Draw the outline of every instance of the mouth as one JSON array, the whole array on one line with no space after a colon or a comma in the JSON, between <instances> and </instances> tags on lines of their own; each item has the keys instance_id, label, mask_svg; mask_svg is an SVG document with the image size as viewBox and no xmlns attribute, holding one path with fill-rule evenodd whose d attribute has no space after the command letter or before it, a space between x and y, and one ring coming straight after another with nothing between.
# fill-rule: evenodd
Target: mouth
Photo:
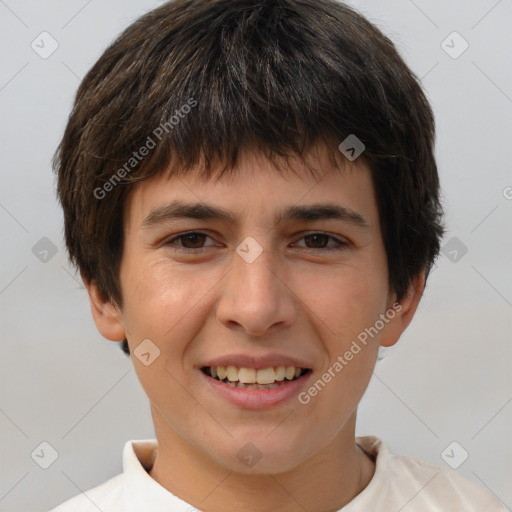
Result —
<instances>
[{"instance_id":1,"label":"mouth","mask_svg":"<svg viewBox=\"0 0 512 512\"><path fill-rule=\"evenodd\" d=\"M247 367L238 367L230 365L226 366L204 366L200 369L206 376L233 388L239 388L249 390L267 390L274 389L285 386L294 381L296 381L311 373L311 369L292 366L284 366L270 367L258 369Z\"/></svg>"}]
</instances>

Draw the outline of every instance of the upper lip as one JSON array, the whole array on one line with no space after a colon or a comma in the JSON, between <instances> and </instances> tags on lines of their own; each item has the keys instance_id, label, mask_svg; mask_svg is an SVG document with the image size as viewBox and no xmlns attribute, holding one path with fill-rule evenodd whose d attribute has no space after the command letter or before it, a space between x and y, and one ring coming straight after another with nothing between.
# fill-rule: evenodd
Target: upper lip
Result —
<instances>
[{"instance_id":1,"label":"upper lip","mask_svg":"<svg viewBox=\"0 0 512 512\"><path fill-rule=\"evenodd\" d=\"M308 369L312 367L306 362L293 357L277 354L269 354L261 356L253 356L245 354L232 354L214 358L205 362L202 366L214 367L219 366L230 366L259 369L282 366L293 366L298 368Z\"/></svg>"}]
</instances>

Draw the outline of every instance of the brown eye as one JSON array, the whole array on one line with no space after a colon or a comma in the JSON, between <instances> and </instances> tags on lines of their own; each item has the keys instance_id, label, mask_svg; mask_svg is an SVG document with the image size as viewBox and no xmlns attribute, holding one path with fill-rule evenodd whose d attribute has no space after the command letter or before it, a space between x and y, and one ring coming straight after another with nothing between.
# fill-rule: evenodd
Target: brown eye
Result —
<instances>
[{"instance_id":1,"label":"brown eye","mask_svg":"<svg viewBox=\"0 0 512 512\"><path fill-rule=\"evenodd\" d=\"M203 249L216 244L205 245L206 239L211 239L207 234L200 232L190 232L186 233L183 233L174 237L166 242L165 245L172 247L177 251L182 252L191 251L195 251L199 252Z\"/></svg>"},{"instance_id":2,"label":"brown eye","mask_svg":"<svg viewBox=\"0 0 512 512\"><path fill-rule=\"evenodd\" d=\"M206 235L202 233L191 233L189 234L180 236L181 241L183 247L193 249L201 248L205 241Z\"/></svg>"},{"instance_id":3,"label":"brown eye","mask_svg":"<svg viewBox=\"0 0 512 512\"><path fill-rule=\"evenodd\" d=\"M315 234L307 235L303 239L312 243L312 246L308 246L311 248L318 249L324 248L327 246L328 242L331 237L328 235L317 233Z\"/></svg>"},{"instance_id":4,"label":"brown eye","mask_svg":"<svg viewBox=\"0 0 512 512\"><path fill-rule=\"evenodd\" d=\"M296 245L299 247L314 250L324 251L322 252L341 250L345 249L350 244L344 238L337 238L331 235L324 233L318 232L316 233L310 233L303 236L300 240L305 242Z\"/></svg>"}]
</instances>

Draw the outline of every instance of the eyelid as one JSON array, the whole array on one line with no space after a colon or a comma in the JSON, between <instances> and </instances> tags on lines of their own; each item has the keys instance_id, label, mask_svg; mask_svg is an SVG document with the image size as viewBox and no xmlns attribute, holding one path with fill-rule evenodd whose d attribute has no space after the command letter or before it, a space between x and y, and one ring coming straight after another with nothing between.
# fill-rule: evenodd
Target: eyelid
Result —
<instances>
[{"instance_id":1,"label":"eyelid","mask_svg":"<svg viewBox=\"0 0 512 512\"><path fill-rule=\"evenodd\" d=\"M315 230L305 232L301 232L299 240L303 240L305 237L313 235L320 235L325 236L332 240L336 242L337 246L322 248L316 248L300 247L311 251L321 251L326 252L330 250L342 249L349 245L349 240L344 237L340 235L335 235L328 232L321 231Z\"/></svg>"},{"instance_id":2,"label":"eyelid","mask_svg":"<svg viewBox=\"0 0 512 512\"><path fill-rule=\"evenodd\" d=\"M198 230L192 230L188 231L179 233L164 241L164 246L169 245L178 241L186 236L194 234L203 235L207 238L214 240L212 236L205 232ZM180 247L179 246L175 249L179 251L190 252L197 252L201 251L205 249L205 247L196 248L192 248ZM206 247L211 247L216 244L211 244Z\"/></svg>"},{"instance_id":3,"label":"eyelid","mask_svg":"<svg viewBox=\"0 0 512 512\"><path fill-rule=\"evenodd\" d=\"M300 237L296 240L300 241L304 239L305 237L313 235L319 235L326 236L337 244L334 246L322 248L312 248L301 246L300 248L309 251L314 251L327 252L335 250L342 250L350 244L349 240L340 235L334 235L328 232L313 230L297 233L294 237ZM203 235L207 238L214 240L214 238L204 231L196 230L189 230L191 231L182 232L172 236L172 237L164 242L164 245L170 245L177 242L181 239L193 234ZM179 246L175 248L176 251L181 252L196 253L201 252L207 248L215 246L217 244L213 244L198 248L188 248ZM295 241L293 245L297 245Z\"/></svg>"}]
</instances>

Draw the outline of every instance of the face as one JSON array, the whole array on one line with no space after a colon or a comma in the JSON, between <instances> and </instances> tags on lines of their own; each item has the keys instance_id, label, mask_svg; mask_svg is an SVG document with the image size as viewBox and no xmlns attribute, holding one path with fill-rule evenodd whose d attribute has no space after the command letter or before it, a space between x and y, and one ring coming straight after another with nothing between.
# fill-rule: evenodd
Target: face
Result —
<instances>
[{"instance_id":1,"label":"face","mask_svg":"<svg viewBox=\"0 0 512 512\"><path fill-rule=\"evenodd\" d=\"M127 204L125 214L125 242L120 272L123 305L110 332L96 317L98 326L107 338L122 339L126 333L137 375L149 398L158 438L168 436L230 470L250 471L243 450L264 455L265 471L280 472L289 470L310 459L350 431L352 439L356 408L370 380L380 343L393 344L405 327L404 312L392 308L395 299L389 290L387 264L370 170L362 162L333 164L325 149L307 156L319 175L311 176L300 159L290 161L291 172L280 175L264 156L246 152L233 175L207 181L192 173L178 177L160 176L137 185Z\"/></svg>"}]
</instances>

